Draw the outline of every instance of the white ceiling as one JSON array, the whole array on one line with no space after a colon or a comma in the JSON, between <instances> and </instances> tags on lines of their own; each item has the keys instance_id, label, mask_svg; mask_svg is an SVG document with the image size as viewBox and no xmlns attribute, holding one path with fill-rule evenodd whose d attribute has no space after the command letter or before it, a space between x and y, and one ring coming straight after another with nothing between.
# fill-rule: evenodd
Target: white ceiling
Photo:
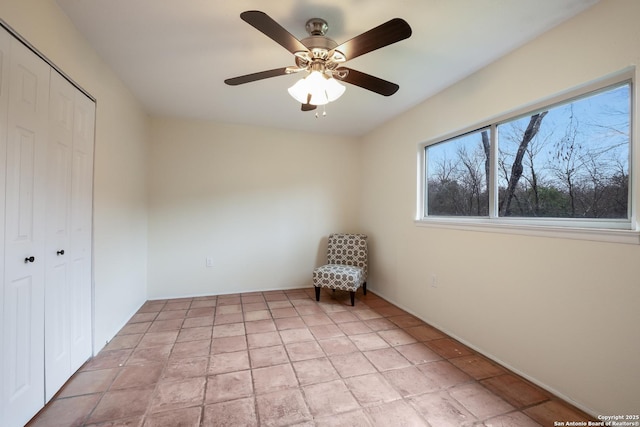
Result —
<instances>
[{"instance_id":1,"label":"white ceiling","mask_svg":"<svg viewBox=\"0 0 640 427\"><path fill-rule=\"evenodd\" d=\"M427 98L594 4L597 0L336 0L286 0L270 1L248 0L56 0L93 47L126 84L151 115L191 118L345 135L362 135ZM346 66L399 84L400 90L389 98L348 84L344 96L326 107L327 117L315 118L314 112L300 112L300 105L286 91L300 76L290 75L277 77L233 87L224 84L225 78L294 65L292 54L240 19L240 13L247 10L262 10L299 39L306 37L305 24L308 19L319 16L329 22L328 36L339 44L395 17L405 18L414 31L410 38L347 62Z\"/></svg>"}]
</instances>

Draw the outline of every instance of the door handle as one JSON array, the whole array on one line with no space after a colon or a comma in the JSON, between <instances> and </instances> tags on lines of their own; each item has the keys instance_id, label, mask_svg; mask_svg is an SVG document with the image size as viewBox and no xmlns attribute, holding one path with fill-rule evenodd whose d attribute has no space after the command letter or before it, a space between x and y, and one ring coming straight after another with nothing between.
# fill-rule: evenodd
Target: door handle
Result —
<instances>
[{"instance_id":1,"label":"door handle","mask_svg":"<svg viewBox=\"0 0 640 427\"><path fill-rule=\"evenodd\" d=\"M60 250L56 252L58 256L63 255L64 255L65 251L64 250Z\"/></svg>"},{"instance_id":2,"label":"door handle","mask_svg":"<svg viewBox=\"0 0 640 427\"><path fill-rule=\"evenodd\" d=\"M29 257L26 257L25 259L25 263L33 263L35 261L35 257L33 256Z\"/></svg>"}]
</instances>

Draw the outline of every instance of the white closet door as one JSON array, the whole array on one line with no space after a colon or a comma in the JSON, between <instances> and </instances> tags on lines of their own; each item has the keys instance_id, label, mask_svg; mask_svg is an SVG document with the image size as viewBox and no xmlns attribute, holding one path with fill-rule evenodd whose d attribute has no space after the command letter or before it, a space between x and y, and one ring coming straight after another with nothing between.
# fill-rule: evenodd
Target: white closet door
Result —
<instances>
[{"instance_id":1,"label":"white closet door","mask_svg":"<svg viewBox=\"0 0 640 427\"><path fill-rule=\"evenodd\" d=\"M9 59L11 40L11 36L5 31L0 29L0 277L4 282L4 239L5 205L6 149L7 131L7 119L9 95L8 96L9 82ZM4 359L5 348L4 337L4 327L0 327L0 384L5 384ZM5 418L4 387L0 386L0 420L0 425ZM4 286L0 287L0 321L4 324Z\"/></svg>"},{"instance_id":2,"label":"white closet door","mask_svg":"<svg viewBox=\"0 0 640 427\"><path fill-rule=\"evenodd\" d=\"M71 373L75 372L92 354L92 241L93 197L93 176L95 128L95 103L79 91L75 89L72 166L70 230L71 287L70 318L71 334Z\"/></svg>"},{"instance_id":3,"label":"white closet door","mask_svg":"<svg viewBox=\"0 0 640 427\"><path fill-rule=\"evenodd\" d=\"M66 381L92 355L91 338L91 291L92 189L95 104L56 72L51 72L51 80L49 122L47 212L47 225L45 299L45 377L46 401L50 400Z\"/></svg>"},{"instance_id":4,"label":"white closet door","mask_svg":"<svg viewBox=\"0 0 640 427\"><path fill-rule=\"evenodd\" d=\"M3 332L3 364L2 399L5 403L5 425L12 426L24 424L42 407L44 384L44 267L46 161L47 151L49 82L50 67L17 40L11 40L11 49L6 175L5 256Z\"/></svg>"},{"instance_id":5,"label":"white closet door","mask_svg":"<svg viewBox=\"0 0 640 427\"><path fill-rule=\"evenodd\" d=\"M47 199L45 265L45 388L46 401L50 400L71 375L70 333L71 301L73 297L70 285L71 276L70 229L71 197L71 163L73 147L73 134L75 89L58 73L52 71L51 76L49 111L49 131L47 173Z\"/></svg>"}]
</instances>

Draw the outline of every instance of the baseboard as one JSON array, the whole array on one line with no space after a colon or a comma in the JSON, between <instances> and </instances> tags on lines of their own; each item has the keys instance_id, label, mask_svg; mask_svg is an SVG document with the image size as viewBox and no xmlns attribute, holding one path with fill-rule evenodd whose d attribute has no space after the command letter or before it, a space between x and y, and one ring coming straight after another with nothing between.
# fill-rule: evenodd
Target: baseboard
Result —
<instances>
[{"instance_id":1,"label":"baseboard","mask_svg":"<svg viewBox=\"0 0 640 427\"><path fill-rule=\"evenodd\" d=\"M132 312L129 316L125 318L124 322L116 329L115 333L112 334L100 348L96 347L100 344L96 342L93 343L94 348L93 349L94 353L93 353L92 357L95 357L99 352L105 348L108 344L122 329L131 319L138 311L144 304L147 301L143 301L141 305Z\"/></svg>"}]
</instances>

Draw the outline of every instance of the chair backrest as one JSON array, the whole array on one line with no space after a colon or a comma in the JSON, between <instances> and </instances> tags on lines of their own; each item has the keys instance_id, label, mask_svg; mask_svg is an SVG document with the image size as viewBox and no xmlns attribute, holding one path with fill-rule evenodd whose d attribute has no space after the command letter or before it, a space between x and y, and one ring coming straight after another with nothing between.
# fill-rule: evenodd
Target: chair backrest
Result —
<instances>
[{"instance_id":1,"label":"chair backrest","mask_svg":"<svg viewBox=\"0 0 640 427\"><path fill-rule=\"evenodd\" d=\"M334 233L329 235L327 251L327 258L328 264L334 264L347 265L361 267L364 272L364 278L367 279L368 259L367 236L363 234L356 234Z\"/></svg>"}]
</instances>

